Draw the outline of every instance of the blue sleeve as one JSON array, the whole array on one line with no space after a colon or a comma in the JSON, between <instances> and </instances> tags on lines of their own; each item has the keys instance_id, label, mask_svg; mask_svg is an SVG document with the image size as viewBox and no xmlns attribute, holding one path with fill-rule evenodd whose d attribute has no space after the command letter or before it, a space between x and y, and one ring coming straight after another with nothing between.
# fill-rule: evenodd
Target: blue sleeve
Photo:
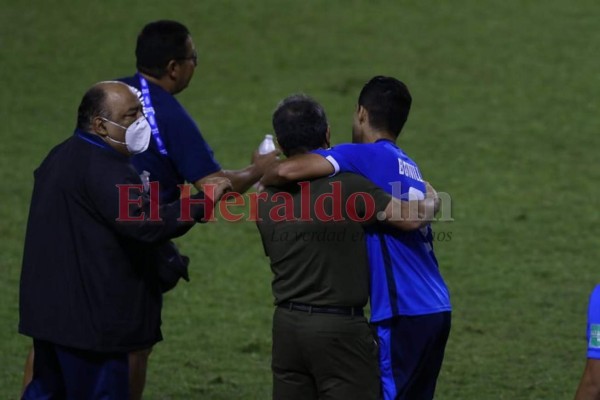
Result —
<instances>
[{"instance_id":1,"label":"blue sleeve","mask_svg":"<svg viewBox=\"0 0 600 400\"><path fill-rule=\"evenodd\" d=\"M361 171L358 165L355 161L361 158L364 153L360 151L356 144L342 144L326 150L319 149L311 151L312 153L319 154L330 162L334 168L335 171L333 175L344 172L361 174Z\"/></svg>"},{"instance_id":2,"label":"blue sleeve","mask_svg":"<svg viewBox=\"0 0 600 400\"><path fill-rule=\"evenodd\" d=\"M587 335L588 341L588 346L587 357L593 359L600 359L600 285L597 285L592 293L590 297L588 313Z\"/></svg>"},{"instance_id":3,"label":"blue sleeve","mask_svg":"<svg viewBox=\"0 0 600 400\"><path fill-rule=\"evenodd\" d=\"M175 166L181 176L187 181L192 183L208 175L212 174L221 170L219 163L215 160L213 151L203 137L198 127L189 115L181 107L179 115L174 115L164 121L164 126L159 126L160 131L168 152L168 156Z\"/></svg>"}]
</instances>

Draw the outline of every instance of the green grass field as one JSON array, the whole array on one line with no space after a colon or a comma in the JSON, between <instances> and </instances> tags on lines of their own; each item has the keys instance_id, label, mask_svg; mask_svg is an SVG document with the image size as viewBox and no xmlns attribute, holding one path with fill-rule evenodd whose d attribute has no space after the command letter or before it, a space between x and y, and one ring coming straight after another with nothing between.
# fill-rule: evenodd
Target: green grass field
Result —
<instances>
[{"instance_id":1,"label":"green grass field","mask_svg":"<svg viewBox=\"0 0 600 400\"><path fill-rule=\"evenodd\" d=\"M597 153L600 148L599 3L591 0L457 1L433 2L333 0L327 1L128 1L81 2L56 0L34 2L7 0L0 13L1 118L0 187L0 399L18 398L24 359L31 342L18 334L18 286L25 224L32 187L32 172L52 146L71 135L81 94L93 83L134 73L135 35L146 22L163 18L178 19L190 27L200 58L192 85L178 97L199 124L222 165L230 169L246 166L252 150L270 129L271 112L281 98L295 92L306 92L321 102L328 112L334 143L349 141L352 114L361 85L375 74L394 75L407 83L413 93L413 110L400 142L437 189L451 194L454 222L436 224L436 253L454 300L453 326L436 398L443 400L572 399L585 361L585 323L588 294L598 281L600 173ZM266 400L270 398L270 324L272 309L270 271L254 224L221 222L197 227L177 242L192 259L191 281L166 296L163 319L164 342L156 346L150 362L146 399Z\"/></svg>"}]
</instances>

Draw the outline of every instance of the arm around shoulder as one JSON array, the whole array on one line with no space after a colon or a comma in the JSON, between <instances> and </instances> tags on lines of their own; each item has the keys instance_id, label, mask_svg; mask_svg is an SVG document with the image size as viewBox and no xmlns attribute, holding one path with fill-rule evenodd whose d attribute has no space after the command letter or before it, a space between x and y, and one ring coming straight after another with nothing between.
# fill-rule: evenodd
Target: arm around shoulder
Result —
<instances>
[{"instance_id":1,"label":"arm around shoulder","mask_svg":"<svg viewBox=\"0 0 600 400\"><path fill-rule=\"evenodd\" d=\"M410 231L419 229L428 224L432 221L434 215L434 211L435 204L433 199L429 199L408 201L403 201L396 198L392 198L385 210L385 217L384 222L393 226L398 229L405 231Z\"/></svg>"},{"instance_id":2,"label":"arm around shoulder","mask_svg":"<svg viewBox=\"0 0 600 400\"><path fill-rule=\"evenodd\" d=\"M271 168L267 169L261 180L261 184L265 186L280 186L292 182L303 180L308 180L331 175L336 171L333 165L322 156L317 154L309 153L292 156L285 160L272 164Z\"/></svg>"},{"instance_id":3,"label":"arm around shoulder","mask_svg":"<svg viewBox=\"0 0 600 400\"><path fill-rule=\"evenodd\" d=\"M401 230L409 231L419 229L425 226L434 220L434 218L440 207L440 200L435 190L429 182L425 182L427 194L423 200L418 200L402 201L393 197L385 211L386 217L384 221Z\"/></svg>"}]
</instances>

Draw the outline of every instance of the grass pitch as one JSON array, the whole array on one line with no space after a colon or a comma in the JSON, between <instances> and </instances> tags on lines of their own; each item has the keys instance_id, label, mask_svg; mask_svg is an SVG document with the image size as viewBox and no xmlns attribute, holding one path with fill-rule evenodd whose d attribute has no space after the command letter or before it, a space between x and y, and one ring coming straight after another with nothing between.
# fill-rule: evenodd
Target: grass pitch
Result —
<instances>
[{"instance_id":1,"label":"grass pitch","mask_svg":"<svg viewBox=\"0 0 600 400\"><path fill-rule=\"evenodd\" d=\"M452 197L454 223L436 223L436 254L451 291L454 308L453 327L437 391L438 400L563 399L573 397L585 360L585 318L588 294L598 281L600 171L597 154L600 144L598 51L600 38L597 22L600 4L586 0L567 3L557 0L432 2L333 0L325 2L258 1L82 2L58 0L43 2L4 2L0 16L0 64L2 68L0 174L2 180L0 218L0 397L10 399L18 396L24 359L31 341L16 334L18 315L18 283L24 231L32 185L32 172L51 147L71 134L80 97L92 83L134 73L135 35L147 21L164 18L180 20L190 28L200 57L192 85L178 97L197 121L223 167L242 168L270 126L271 113L280 98L300 91L314 96L327 110L335 143L350 141L351 117L361 85L375 74L393 75L407 83L414 97L413 110L399 143L418 163L427 179ZM145 395L149 399L261 400L270 398L270 273L255 226L251 222L219 223L199 226L178 242L192 260L191 280L166 296L163 322L165 341L154 347Z\"/></svg>"}]
</instances>

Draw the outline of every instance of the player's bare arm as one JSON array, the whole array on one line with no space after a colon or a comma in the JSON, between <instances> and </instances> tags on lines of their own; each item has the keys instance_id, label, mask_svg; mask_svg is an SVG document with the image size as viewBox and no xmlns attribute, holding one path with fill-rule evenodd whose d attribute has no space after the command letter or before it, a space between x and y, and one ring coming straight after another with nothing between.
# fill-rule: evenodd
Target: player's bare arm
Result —
<instances>
[{"instance_id":1,"label":"player's bare arm","mask_svg":"<svg viewBox=\"0 0 600 400\"><path fill-rule=\"evenodd\" d=\"M433 220L435 213L435 200L432 198L426 198L422 200L402 201L393 197L384 211L384 215L383 222L391 225L400 230L407 231L417 230L428 224Z\"/></svg>"},{"instance_id":2,"label":"player's bare arm","mask_svg":"<svg viewBox=\"0 0 600 400\"><path fill-rule=\"evenodd\" d=\"M302 180L309 180L321 177L329 176L335 172L334 168L330 162L320 155L309 153L291 156L285 160L274 163L271 168L267 169L261 180L262 186L280 186L290 182Z\"/></svg>"},{"instance_id":3,"label":"player's bare arm","mask_svg":"<svg viewBox=\"0 0 600 400\"><path fill-rule=\"evenodd\" d=\"M335 172L333 165L325 158L318 154L307 153L293 156L275 163L266 171L261 180L261 184L265 186L280 186L287 183L306 179L308 180L331 175ZM430 183L426 181L426 199L422 201L402 201L395 199L391 200L385 211L385 221L399 229L407 231L418 229L430 223L439 209L440 203L437 193Z\"/></svg>"},{"instance_id":4,"label":"player's bare arm","mask_svg":"<svg viewBox=\"0 0 600 400\"><path fill-rule=\"evenodd\" d=\"M210 201L214 203L220 200L223 195L228 192L231 191L232 187L231 181L228 178L216 176L217 177L206 178L202 184L201 189L209 199ZM207 186L212 186L212 190L207 190Z\"/></svg>"},{"instance_id":5,"label":"player's bare arm","mask_svg":"<svg viewBox=\"0 0 600 400\"><path fill-rule=\"evenodd\" d=\"M430 221L434 219L433 218L438 212L441 206L441 202L437 192L429 182L425 180L426 190L426 199L431 199L431 206L426 207L424 210L427 213L431 213L431 215L426 213L425 217Z\"/></svg>"},{"instance_id":6,"label":"player's bare arm","mask_svg":"<svg viewBox=\"0 0 600 400\"><path fill-rule=\"evenodd\" d=\"M228 178L231 182L233 191L240 193L244 193L246 191L263 176L264 172L269 169L271 165L275 164L280 151L275 151L267 154L261 155L256 151L254 151L251 164L242 169L236 170L221 170L200 179L193 183L198 190L202 190L202 186L208 178L221 177Z\"/></svg>"}]
</instances>

